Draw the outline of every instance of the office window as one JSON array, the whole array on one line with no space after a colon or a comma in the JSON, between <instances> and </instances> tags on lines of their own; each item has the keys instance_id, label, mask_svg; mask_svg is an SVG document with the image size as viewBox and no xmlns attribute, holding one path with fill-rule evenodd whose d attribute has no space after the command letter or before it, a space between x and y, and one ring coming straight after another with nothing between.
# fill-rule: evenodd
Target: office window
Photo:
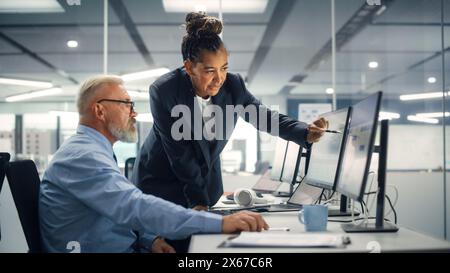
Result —
<instances>
[{"instance_id":1,"label":"office window","mask_svg":"<svg viewBox=\"0 0 450 273\"><path fill-rule=\"evenodd\" d=\"M230 138L221 155L222 171L234 173L239 171L254 172L257 159L256 160L257 137L257 130L250 124L246 122L240 117Z\"/></svg>"},{"instance_id":2,"label":"office window","mask_svg":"<svg viewBox=\"0 0 450 273\"><path fill-rule=\"evenodd\" d=\"M21 158L32 159L36 164L37 168L40 173L44 171L56 150L56 117L49 114L23 114L23 124L24 138L23 143L27 143L22 155L16 155Z\"/></svg>"},{"instance_id":3,"label":"office window","mask_svg":"<svg viewBox=\"0 0 450 273\"><path fill-rule=\"evenodd\" d=\"M14 134L15 124L15 116L12 114L0 114L0 124L2 124L0 131L0 151L9 153L13 156L15 151L14 144L14 138L15 132Z\"/></svg>"}]
</instances>

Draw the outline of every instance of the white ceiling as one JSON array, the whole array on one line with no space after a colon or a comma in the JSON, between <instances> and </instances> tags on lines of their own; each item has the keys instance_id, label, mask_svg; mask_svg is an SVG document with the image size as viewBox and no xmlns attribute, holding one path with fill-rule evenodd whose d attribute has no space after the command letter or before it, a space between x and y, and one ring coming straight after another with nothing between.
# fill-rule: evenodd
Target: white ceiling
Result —
<instances>
[{"instance_id":1,"label":"white ceiling","mask_svg":"<svg viewBox=\"0 0 450 273\"><path fill-rule=\"evenodd\" d=\"M251 69L254 76L249 83L249 90L257 96L277 94L287 85L293 76L301 74L306 76L303 82L293 87L290 94L316 95L325 96L324 90L331 85L331 63L329 58L324 59L321 65L313 70L305 69L313 57L330 39L331 13L330 0L296 0L290 10L283 14L277 13L277 9L291 1L270 0L264 14L224 14L225 27L223 37L230 54L230 70L246 77ZM411 92L424 92L432 89L439 90L439 84L442 78L442 62L440 56L412 69L407 68L428 58L441 50L440 0L395 0L383 13L354 36L336 53L336 88L337 94L367 93L382 88L387 95ZM26 14L1 14L0 19L0 32L57 68L62 70L80 83L90 75L102 73L103 57L103 0L81 0L81 6L70 6L63 0L58 0L65 10L64 13ZM165 13L161 1L121 0L126 9L153 61L153 66L165 66L172 69L182 65L180 46L184 31L181 26L185 15L178 13ZM64 95L56 98L42 98L35 101L63 100L72 101L77 85L31 57L16 46L11 45L0 36L0 76L52 82L65 90ZM122 74L148 69L149 65L130 36L128 30L121 21L111 5L109 11L109 48L108 73ZM336 0L336 32L340 29L365 2L364 0ZM0 85L0 101L10 95L30 91L26 88ZM450 37L450 0L445 0L446 37ZM152 78L129 85L134 89L147 90ZM79 47L74 49L66 48L66 41L75 38L79 43ZM438 85L432 86L425 81L429 75L438 77ZM377 70L370 70L366 64L374 59L380 64ZM278 33L270 33L277 21L282 22ZM450 74L450 57L447 52L446 76ZM443 47L450 47L450 39L446 39ZM264 40L266 34L274 38ZM387 77L393 78L380 84ZM258 61L258 66L251 68Z\"/></svg>"}]
</instances>

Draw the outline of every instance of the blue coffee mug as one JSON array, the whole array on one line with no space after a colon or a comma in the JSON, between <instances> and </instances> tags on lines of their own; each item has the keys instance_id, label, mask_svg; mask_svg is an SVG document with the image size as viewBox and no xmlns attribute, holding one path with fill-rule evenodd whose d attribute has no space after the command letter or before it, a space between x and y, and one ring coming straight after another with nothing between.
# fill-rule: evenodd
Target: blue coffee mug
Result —
<instances>
[{"instance_id":1,"label":"blue coffee mug","mask_svg":"<svg viewBox=\"0 0 450 273\"><path fill-rule=\"evenodd\" d=\"M324 205L304 205L302 210L298 213L299 221L304 224L306 231L327 231L328 213L328 207Z\"/></svg>"}]
</instances>

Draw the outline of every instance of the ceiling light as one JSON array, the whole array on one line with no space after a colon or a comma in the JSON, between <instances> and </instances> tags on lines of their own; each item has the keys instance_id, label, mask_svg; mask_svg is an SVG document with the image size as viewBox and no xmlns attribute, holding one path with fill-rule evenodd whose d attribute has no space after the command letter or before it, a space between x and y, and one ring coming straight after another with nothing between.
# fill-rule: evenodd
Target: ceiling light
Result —
<instances>
[{"instance_id":1,"label":"ceiling light","mask_svg":"<svg viewBox=\"0 0 450 273\"><path fill-rule=\"evenodd\" d=\"M67 41L67 47L71 48L75 48L78 47L78 42L75 40L71 40Z\"/></svg>"},{"instance_id":2,"label":"ceiling light","mask_svg":"<svg viewBox=\"0 0 450 273\"><path fill-rule=\"evenodd\" d=\"M378 67L378 62L374 61L372 61L368 63L368 67L373 69Z\"/></svg>"},{"instance_id":3,"label":"ceiling light","mask_svg":"<svg viewBox=\"0 0 450 273\"><path fill-rule=\"evenodd\" d=\"M447 117L450 116L450 112L445 112L445 116L442 112L433 112L429 113L417 113L416 116L426 118L442 118L443 116Z\"/></svg>"},{"instance_id":4,"label":"ceiling light","mask_svg":"<svg viewBox=\"0 0 450 273\"><path fill-rule=\"evenodd\" d=\"M155 69L144 71L126 74L122 75L121 77L125 82L138 80L142 79L158 77L169 72L170 70L167 68L158 68L156 69Z\"/></svg>"},{"instance_id":5,"label":"ceiling light","mask_svg":"<svg viewBox=\"0 0 450 273\"><path fill-rule=\"evenodd\" d=\"M403 101L413 100L430 99L437 98L441 98L443 97L443 93L441 92L431 92L427 93L419 93L413 94L401 95L400 94L399 99ZM444 94L446 96L448 96L449 95L450 91L449 91Z\"/></svg>"},{"instance_id":6,"label":"ceiling light","mask_svg":"<svg viewBox=\"0 0 450 273\"><path fill-rule=\"evenodd\" d=\"M398 119L400 118L400 114L398 113L392 112L388 112L380 111L379 116L379 120L384 120L388 119L386 120Z\"/></svg>"},{"instance_id":7,"label":"ceiling light","mask_svg":"<svg viewBox=\"0 0 450 273\"><path fill-rule=\"evenodd\" d=\"M436 83L437 79L434 77L430 77L427 79L428 83Z\"/></svg>"},{"instance_id":8,"label":"ceiling light","mask_svg":"<svg viewBox=\"0 0 450 273\"><path fill-rule=\"evenodd\" d=\"M144 99L149 99L149 93L147 92L135 91L131 91L129 90L127 91L130 96L131 97L135 99L143 98Z\"/></svg>"},{"instance_id":9,"label":"ceiling light","mask_svg":"<svg viewBox=\"0 0 450 273\"><path fill-rule=\"evenodd\" d=\"M408 120L413 121L426 123L435 124L439 123L440 122L436 119L428 118L419 117L414 115L408 115L407 118Z\"/></svg>"},{"instance_id":10,"label":"ceiling light","mask_svg":"<svg viewBox=\"0 0 450 273\"><path fill-rule=\"evenodd\" d=\"M0 84L11 85L16 85L33 87L40 88L49 88L53 86L53 84L49 82L36 81L24 80L16 79L4 78L0 78Z\"/></svg>"},{"instance_id":11,"label":"ceiling light","mask_svg":"<svg viewBox=\"0 0 450 273\"><path fill-rule=\"evenodd\" d=\"M333 94L334 93L334 89L332 88L327 88L325 92L328 94Z\"/></svg>"},{"instance_id":12,"label":"ceiling light","mask_svg":"<svg viewBox=\"0 0 450 273\"><path fill-rule=\"evenodd\" d=\"M38 0L40 1L32 0L15 0L13 1L0 1L0 13L61 13L65 11L61 5L57 1L53 0Z\"/></svg>"},{"instance_id":13,"label":"ceiling light","mask_svg":"<svg viewBox=\"0 0 450 273\"><path fill-rule=\"evenodd\" d=\"M198 12L205 12L206 14L207 10L206 6L202 5L196 5L194 8L195 11Z\"/></svg>"},{"instance_id":14,"label":"ceiling light","mask_svg":"<svg viewBox=\"0 0 450 273\"><path fill-rule=\"evenodd\" d=\"M6 97L5 101L6 100L8 102L14 102L19 101L26 100L39 97L48 96L54 95L62 92L62 89L60 88L50 88L52 89L47 89L36 91L31 92L17 95Z\"/></svg>"},{"instance_id":15,"label":"ceiling light","mask_svg":"<svg viewBox=\"0 0 450 273\"><path fill-rule=\"evenodd\" d=\"M214 1L210 0L163 0L163 6L166 12L171 12L184 13L194 11L196 11L196 8L201 7L206 10L210 13L218 13L220 8L220 1L218 0ZM264 13L268 4L268 0L229 0L225 1L222 1L222 13Z\"/></svg>"},{"instance_id":16,"label":"ceiling light","mask_svg":"<svg viewBox=\"0 0 450 273\"><path fill-rule=\"evenodd\" d=\"M136 116L136 120L140 122L153 122L153 117L151 113L142 113L144 114L139 114Z\"/></svg>"}]
</instances>

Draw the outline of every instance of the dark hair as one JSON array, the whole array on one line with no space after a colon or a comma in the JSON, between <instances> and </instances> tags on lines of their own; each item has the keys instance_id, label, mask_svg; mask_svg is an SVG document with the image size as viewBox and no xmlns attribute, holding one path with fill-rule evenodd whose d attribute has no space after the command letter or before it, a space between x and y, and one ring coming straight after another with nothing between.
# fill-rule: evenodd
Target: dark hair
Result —
<instances>
[{"instance_id":1,"label":"dark hair","mask_svg":"<svg viewBox=\"0 0 450 273\"><path fill-rule=\"evenodd\" d=\"M186 23L186 30L187 34L183 37L182 46L182 51L183 61L188 60L194 62L198 62L202 50L206 50L212 52L218 51L224 44L218 34L220 34L223 26L221 21L217 18L211 16L207 16L205 13L199 12L192 12L187 14L185 21Z\"/></svg>"}]
</instances>

